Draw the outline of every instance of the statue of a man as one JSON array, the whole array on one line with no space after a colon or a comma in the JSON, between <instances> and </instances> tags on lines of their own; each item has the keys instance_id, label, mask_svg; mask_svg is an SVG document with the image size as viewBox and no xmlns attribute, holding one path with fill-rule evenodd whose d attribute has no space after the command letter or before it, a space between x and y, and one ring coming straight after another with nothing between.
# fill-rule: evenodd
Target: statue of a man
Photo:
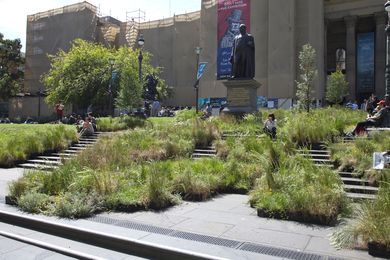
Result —
<instances>
[{"instance_id":1,"label":"statue of a man","mask_svg":"<svg viewBox=\"0 0 390 260\"><path fill-rule=\"evenodd\" d=\"M240 35L237 35L234 40L230 61L232 65L232 78L236 79L243 78L249 79L253 79L255 75L255 44L253 36L246 33L246 24L240 24Z\"/></svg>"}]
</instances>

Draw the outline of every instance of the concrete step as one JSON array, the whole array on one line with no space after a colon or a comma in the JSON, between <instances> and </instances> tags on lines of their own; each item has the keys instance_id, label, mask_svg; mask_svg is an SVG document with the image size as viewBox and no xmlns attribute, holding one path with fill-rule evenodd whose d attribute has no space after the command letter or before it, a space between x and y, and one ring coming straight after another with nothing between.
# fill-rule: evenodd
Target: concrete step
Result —
<instances>
[{"instance_id":1,"label":"concrete step","mask_svg":"<svg viewBox=\"0 0 390 260\"><path fill-rule=\"evenodd\" d=\"M330 158L330 154L315 154L301 153L297 153L300 155L306 157L321 158L326 158L326 159Z\"/></svg>"},{"instance_id":2,"label":"concrete step","mask_svg":"<svg viewBox=\"0 0 390 260\"><path fill-rule=\"evenodd\" d=\"M55 161L59 161L64 160L69 158L67 158L58 156L54 156L50 155L52 156L38 156L37 159L48 160Z\"/></svg>"},{"instance_id":3,"label":"concrete step","mask_svg":"<svg viewBox=\"0 0 390 260\"><path fill-rule=\"evenodd\" d=\"M86 150L87 148L88 147L84 147L72 146L73 147L69 147L68 150Z\"/></svg>"},{"instance_id":4,"label":"concrete step","mask_svg":"<svg viewBox=\"0 0 390 260\"><path fill-rule=\"evenodd\" d=\"M193 155L191 156L196 157L216 157L216 156L215 154L201 153L193 153Z\"/></svg>"},{"instance_id":5,"label":"concrete step","mask_svg":"<svg viewBox=\"0 0 390 260\"><path fill-rule=\"evenodd\" d=\"M217 151L213 149L196 149L195 148L194 153L209 153L216 154Z\"/></svg>"},{"instance_id":6,"label":"concrete step","mask_svg":"<svg viewBox=\"0 0 390 260\"><path fill-rule=\"evenodd\" d=\"M54 170L59 168L58 166L50 165L46 165L30 163L23 163L25 164L21 164L18 166L27 169L44 170Z\"/></svg>"},{"instance_id":7,"label":"concrete step","mask_svg":"<svg viewBox=\"0 0 390 260\"><path fill-rule=\"evenodd\" d=\"M346 194L348 198L353 199L358 199L356 200L363 199L367 199L372 200L376 199L376 195L372 194L353 193L351 193L347 192Z\"/></svg>"},{"instance_id":8,"label":"concrete step","mask_svg":"<svg viewBox=\"0 0 390 260\"><path fill-rule=\"evenodd\" d=\"M33 160L28 160L27 163L41 164L46 165L61 165L63 164L59 161L49 160L35 159L31 159Z\"/></svg>"},{"instance_id":9,"label":"concrete step","mask_svg":"<svg viewBox=\"0 0 390 260\"><path fill-rule=\"evenodd\" d=\"M310 160L316 163L321 164L333 164L333 161L328 159L319 159L311 158Z\"/></svg>"},{"instance_id":10,"label":"concrete step","mask_svg":"<svg viewBox=\"0 0 390 260\"><path fill-rule=\"evenodd\" d=\"M352 193L358 193L371 194L375 194L378 192L379 188L370 186L354 185L344 185L344 190L345 190Z\"/></svg>"},{"instance_id":11,"label":"concrete step","mask_svg":"<svg viewBox=\"0 0 390 260\"><path fill-rule=\"evenodd\" d=\"M81 140L77 142L79 143L77 144L91 144L92 145L97 143L93 141L85 141Z\"/></svg>"},{"instance_id":12,"label":"concrete step","mask_svg":"<svg viewBox=\"0 0 390 260\"><path fill-rule=\"evenodd\" d=\"M296 151L299 153L308 154L316 154L314 155L321 154L330 154L330 151L328 150L304 150L300 149Z\"/></svg>"},{"instance_id":13,"label":"concrete step","mask_svg":"<svg viewBox=\"0 0 390 260\"><path fill-rule=\"evenodd\" d=\"M60 153L54 153L51 155L56 156L57 156L65 158L71 158L76 156L76 154L74 153L66 153L62 152Z\"/></svg>"},{"instance_id":14,"label":"concrete step","mask_svg":"<svg viewBox=\"0 0 390 260\"><path fill-rule=\"evenodd\" d=\"M320 167L325 167L332 168L335 167L331 164L317 163L315 163L315 166Z\"/></svg>"},{"instance_id":15,"label":"concrete step","mask_svg":"<svg viewBox=\"0 0 390 260\"><path fill-rule=\"evenodd\" d=\"M365 180L358 178L346 177L342 177L341 180L342 180L344 184L349 185L361 185L368 186L369 184L370 183L366 180Z\"/></svg>"},{"instance_id":16,"label":"concrete step","mask_svg":"<svg viewBox=\"0 0 390 260\"><path fill-rule=\"evenodd\" d=\"M79 143L75 144L71 147L91 147L94 145L92 144L86 144L82 143Z\"/></svg>"},{"instance_id":17,"label":"concrete step","mask_svg":"<svg viewBox=\"0 0 390 260\"><path fill-rule=\"evenodd\" d=\"M67 154L71 153L75 154L79 152L79 150L73 150L75 149L71 150L73 149L68 149L61 152L65 153L69 153Z\"/></svg>"},{"instance_id":18,"label":"concrete step","mask_svg":"<svg viewBox=\"0 0 390 260\"><path fill-rule=\"evenodd\" d=\"M352 178L356 178L356 175L354 173L350 172L338 172L338 174L342 177Z\"/></svg>"}]
</instances>

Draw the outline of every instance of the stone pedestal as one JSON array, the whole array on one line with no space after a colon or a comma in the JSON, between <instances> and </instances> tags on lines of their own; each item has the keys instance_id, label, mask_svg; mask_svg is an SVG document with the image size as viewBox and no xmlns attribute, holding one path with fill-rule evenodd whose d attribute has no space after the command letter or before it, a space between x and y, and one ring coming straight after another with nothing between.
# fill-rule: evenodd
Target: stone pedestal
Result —
<instances>
[{"instance_id":1,"label":"stone pedestal","mask_svg":"<svg viewBox=\"0 0 390 260\"><path fill-rule=\"evenodd\" d=\"M257 112L257 89L262 85L254 79L233 79L235 80L230 80L223 82L224 85L227 89L227 107L222 111L224 115L225 114L237 116L242 116L249 113Z\"/></svg>"}]
</instances>

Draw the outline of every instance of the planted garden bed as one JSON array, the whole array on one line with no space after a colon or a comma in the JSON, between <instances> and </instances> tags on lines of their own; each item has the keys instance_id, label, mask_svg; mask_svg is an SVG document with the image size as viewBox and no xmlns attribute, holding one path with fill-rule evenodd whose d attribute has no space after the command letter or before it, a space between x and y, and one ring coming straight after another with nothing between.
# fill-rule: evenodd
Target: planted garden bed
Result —
<instances>
[{"instance_id":1,"label":"planted garden bed","mask_svg":"<svg viewBox=\"0 0 390 260\"><path fill-rule=\"evenodd\" d=\"M259 209L261 208L257 209L257 215L260 217L267 218L271 218L283 220L288 220L300 222L302 223L313 224L329 226L335 226L337 223L337 218L338 214L336 213L332 215L314 215L302 211L298 212L271 211L270 211L266 209Z\"/></svg>"},{"instance_id":2,"label":"planted garden bed","mask_svg":"<svg viewBox=\"0 0 390 260\"><path fill-rule=\"evenodd\" d=\"M368 250L370 255L375 257L379 257L383 258L388 259L390 258L390 247L380 243L376 242L369 242L368 245Z\"/></svg>"}]
</instances>

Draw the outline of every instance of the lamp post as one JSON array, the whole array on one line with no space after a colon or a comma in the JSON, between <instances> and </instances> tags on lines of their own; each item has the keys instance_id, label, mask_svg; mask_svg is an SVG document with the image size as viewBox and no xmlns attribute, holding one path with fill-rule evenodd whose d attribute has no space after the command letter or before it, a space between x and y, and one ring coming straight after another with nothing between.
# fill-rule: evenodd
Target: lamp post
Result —
<instances>
[{"instance_id":1,"label":"lamp post","mask_svg":"<svg viewBox=\"0 0 390 260\"><path fill-rule=\"evenodd\" d=\"M110 72L109 89L109 113L112 117L113 115L113 107L112 96L112 90L113 76L112 78L113 71L113 67L115 62L116 61L112 58L109 59L110 67Z\"/></svg>"},{"instance_id":2,"label":"lamp post","mask_svg":"<svg viewBox=\"0 0 390 260\"><path fill-rule=\"evenodd\" d=\"M387 1L385 4L385 9L388 14L388 23L385 30L386 34L386 38L387 42L386 47L386 61L385 84L385 95L386 105L389 106L390 104L390 96L389 98L390 92L390 1Z\"/></svg>"},{"instance_id":3,"label":"lamp post","mask_svg":"<svg viewBox=\"0 0 390 260\"><path fill-rule=\"evenodd\" d=\"M197 56L196 67L196 82L194 88L195 86L196 94L196 98L195 102L196 106L196 113L200 112L199 111L198 103L199 95L199 83L198 76L199 60L202 49L202 48L198 46L195 48L195 52Z\"/></svg>"},{"instance_id":4,"label":"lamp post","mask_svg":"<svg viewBox=\"0 0 390 260\"><path fill-rule=\"evenodd\" d=\"M142 62L143 58L142 49L144 45L145 41L143 36L141 33L138 40L138 44L140 49L138 58L139 64L139 79L142 84Z\"/></svg>"}]
</instances>

